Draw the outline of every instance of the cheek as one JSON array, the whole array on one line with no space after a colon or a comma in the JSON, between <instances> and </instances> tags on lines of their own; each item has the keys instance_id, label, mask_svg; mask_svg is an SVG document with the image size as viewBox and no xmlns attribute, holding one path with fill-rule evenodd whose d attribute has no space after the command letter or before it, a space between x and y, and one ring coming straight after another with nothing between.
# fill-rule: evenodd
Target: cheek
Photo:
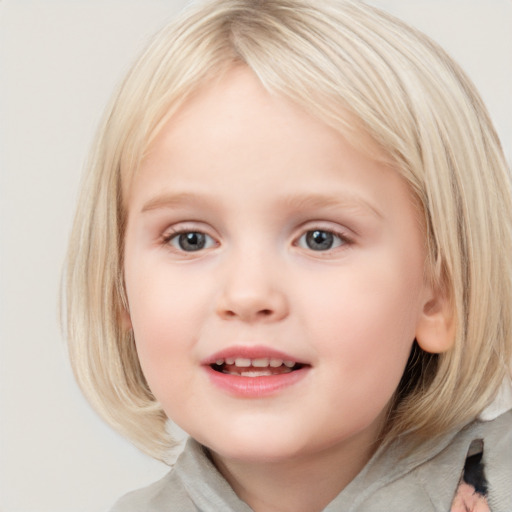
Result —
<instances>
[{"instance_id":1,"label":"cheek","mask_svg":"<svg viewBox=\"0 0 512 512\"><path fill-rule=\"evenodd\" d=\"M360 268L352 266L349 273L325 281L323 299L311 301L309 308L310 321L307 329L316 340L323 353L324 360L330 361L332 371L347 377L345 384L358 389L356 395L372 397L381 404L387 402L395 390L402 375L413 343L420 308L421 272L406 273L400 259L394 261L383 257L381 262L372 266L362 264Z\"/></svg>"},{"instance_id":2,"label":"cheek","mask_svg":"<svg viewBox=\"0 0 512 512\"><path fill-rule=\"evenodd\" d=\"M126 266L126 285L131 319L138 355L143 372L153 392L158 396L164 389L167 382L175 377L186 380L184 372L193 355L193 349L199 336L199 319L201 315L199 304L212 303L198 299L206 292L197 282L191 283L184 272L170 272L166 265L160 265L156 262L146 266L138 265L135 272L129 260Z\"/></svg>"},{"instance_id":3,"label":"cheek","mask_svg":"<svg viewBox=\"0 0 512 512\"><path fill-rule=\"evenodd\" d=\"M194 320L194 315L199 313L198 305L207 291L208 284L201 280L196 278L185 268L175 268L166 261L165 255L157 255L150 258L136 258L128 259L125 265L125 279L131 319L135 330L140 336L156 342L170 336L174 337L173 333L179 334L180 330L188 331Z\"/></svg>"},{"instance_id":4,"label":"cheek","mask_svg":"<svg viewBox=\"0 0 512 512\"><path fill-rule=\"evenodd\" d=\"M320 282L316 279L315 287L319 291L314 297L311 292L313 283L308 283L301 295L309 300L312 322L327 338L338 337L343 340L345 336L358 338L363 345L377 343L376 337L390 342L394 340L398 343L404 339L413 339L421 308L422 272L409 273L399 264L383 258L379 265L366 265L362 260L359 265L328 275Z\"/></svg>"}]
</instances>

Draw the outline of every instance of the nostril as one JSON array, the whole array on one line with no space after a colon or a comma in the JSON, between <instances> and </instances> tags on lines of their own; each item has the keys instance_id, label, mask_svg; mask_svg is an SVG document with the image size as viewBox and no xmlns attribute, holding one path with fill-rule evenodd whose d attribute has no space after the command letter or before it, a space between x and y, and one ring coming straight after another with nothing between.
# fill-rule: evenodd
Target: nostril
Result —
<instances>
[{"instance_id":1,"label":"nostril","mask_svg":"<svg viewBox=\"0 0 512 512\"><path fill-rule=\"evenodd\" d=\"M251 288L250 292L240 293L242 292L235 293L229 290L224 291L219 297L215 306L215 313L225 320L233 320L238 319L245 322L272 321L277 321L288 315L288 306L285 297L278 293L270 292L266 295L256 289Z\"/></svg>"}]
</instances>

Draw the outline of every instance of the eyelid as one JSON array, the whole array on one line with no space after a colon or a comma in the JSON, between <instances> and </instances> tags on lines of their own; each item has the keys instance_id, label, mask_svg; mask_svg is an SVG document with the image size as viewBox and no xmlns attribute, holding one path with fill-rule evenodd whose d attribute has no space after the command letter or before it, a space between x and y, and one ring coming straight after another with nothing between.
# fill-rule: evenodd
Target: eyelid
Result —
<instances>
[{"instance_id":1,"label":"eyelid","mask_svg":"<svg viewBox=\"0 0 512 512\"><path fill-rule=\"evenodd\" d=\"M176 222L164 228L161 235L161 239L167 238L171 238L177 234L188 232L194 232L203 233L208 235L217 240L218 236L213 232L212 228L203 222L191 220L187 221Z\"/></svg>"},{"instance_id":2,"label":"eyelid","mask_svg":"<svg viewBox=\"0 0 512 512\"><path fill-rule=\"evenodd\" d=\"M304 234L310 231L315 231L315 230L328 232L338 236L344 240L348 242L353 242L356 236L355 232L349 228L341 225L337 223L329 221L308 221L308 222L301 224L297 230L300 234L294 238L297 239Z\"/></svg>"}]
</instances>

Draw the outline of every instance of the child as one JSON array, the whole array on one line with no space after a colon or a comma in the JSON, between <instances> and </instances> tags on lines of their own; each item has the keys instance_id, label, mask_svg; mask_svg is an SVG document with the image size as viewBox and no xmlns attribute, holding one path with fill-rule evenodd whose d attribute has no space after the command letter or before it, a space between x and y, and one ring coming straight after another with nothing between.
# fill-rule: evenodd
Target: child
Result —
<instances>
[{"instance_id":1,"label":"child","mask_svg":"<svg viewBox=\"0 0 512 512\"><path fill-rule=\"evenodd\" d=\"M68 270L68 315L70 352L77 378L93 406L117 429L152 456L167 461L174 445L167 422L176 423L191 436L172 471L156 484L125 496L114 507L114 512L201 511L409 511L512 510L512 402L510 398L511 326L511 191L507 166L487 113L471 83L447 55L423 35L379 10L351 0L217 0L194 7L158 35L130 72L108 110L92 156L71 239Z\"/></svg>"}]
</instances>

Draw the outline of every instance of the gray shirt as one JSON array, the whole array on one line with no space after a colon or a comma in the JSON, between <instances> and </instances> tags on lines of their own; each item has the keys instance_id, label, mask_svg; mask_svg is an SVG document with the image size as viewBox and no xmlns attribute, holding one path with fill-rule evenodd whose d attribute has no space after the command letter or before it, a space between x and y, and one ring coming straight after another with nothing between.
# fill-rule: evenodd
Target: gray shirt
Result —
<instances>
[{"instance_id":1,"label":"gray shirt","mask_svg":"<svg viewBox=\"0 0 512 512\"><path fill-rule=\"evenodd\" d=\"M489 489L488 501L492 512L512 512L512 409L489 421L476 420L462 429L426 443L419 449L408 454L407 444L397 442L384 449L379 450L350 484L325 508L323 512L383 512L383 510L397 512L448 512L461 476L468 450L473 441L482 440L484 445L483 458ZM110 512L251 512L251 508L239 499L227 482L212 464L204 448L193 439L189 439L182 454L171 471L159 481L145 488L128 494L118 501Z\"/></svg>"}]
</instances>

